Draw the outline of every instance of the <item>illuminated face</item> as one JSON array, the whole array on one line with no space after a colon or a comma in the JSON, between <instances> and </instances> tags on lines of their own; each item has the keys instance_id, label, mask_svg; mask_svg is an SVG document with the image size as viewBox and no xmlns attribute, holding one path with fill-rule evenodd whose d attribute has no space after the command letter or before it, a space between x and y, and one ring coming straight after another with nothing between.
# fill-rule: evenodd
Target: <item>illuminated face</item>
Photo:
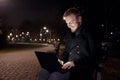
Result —
<instances>
[{"instance_id":1,"label":"illuminated face","mask_svg":"<svg viewBox=\"0 0 120 80\"><path fill-rule=\"evenodd\" d=\"M76 15L72 14L67 16L66 15L65 19L64 19L69 29L70 27L71 31L71 32L75 32L80 25L82 20L81 16L76 17Z\"/></svg>"}]
</instances>

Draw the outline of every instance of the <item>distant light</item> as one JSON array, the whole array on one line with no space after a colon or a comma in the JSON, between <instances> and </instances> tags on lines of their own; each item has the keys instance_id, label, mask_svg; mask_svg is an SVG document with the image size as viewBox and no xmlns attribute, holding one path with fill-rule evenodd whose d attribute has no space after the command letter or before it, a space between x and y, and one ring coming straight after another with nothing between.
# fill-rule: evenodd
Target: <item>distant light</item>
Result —
<instances>
[{"instance_id":1,"label":"distant light","mask_svg":"<svg viewBox=\"0 0 120 80\"><path fill-rule=\"evenodd\" d=\"M50 39L48 42L51 43Z\"/></svg>"},{"instance_id":2,"label":"distant light","mask_svg":"<svg viewBox=\"0 0 120 80\"><path fill-rule=\"evenodd\" d=\"M24 32L21 33L24 34Z\"/></svg>"},{"instance_id":3,"label":"distant light","mask_svg":"<svg viewBox=\"0 0 120 80\"><path fill-rule=\"evenodd\" d=\"M15 36L18 37L18 35Z\"/></svg>"},{"instance_id":4,"label":"distant light","mask_svg":"<svg viewBox=\"0 0 120 80\"><path fill-rule=\"evenodd\" d=\"M28 36L30 34L25 34Z\"/></svg>"},{"instance_id":5,"label":"distant light","mask_svg":"<svg viewBox=\"0 0 120 80\"><path fill-rule=\"evenodd\" d=\"M22 36L22 34L19 35Z\"/></svg>"},{"instance_id":6,"label":"distant light","mask_svg":"<svg viewBox=\"0 0 120 80\"><path fill-rule=\"evenodd\" d=\"M28 37L29 33L29 32L27 32L26 34Z\"/></svg>"},{"instance_id":7,"label":"distant light","mask_svg":"<svg viewBox=\"0 0 120 80\"><path fill-rule=\"evenodd\" d=\"M42 41L40 38L39 41Z\"/></svg>"},{"instance_id":8,"label":"distant light","mask_svg":"<svg viewBox=\"0 0 120 80\"><path fill-rule=\"evenodd\" d=\"M43 27L43 29L46 29L46 27Z\"/></svg>"},{"instance_id":9,"label":"distant light","mask_svg":"<svg viewBox=\"0 0 120 80\"><path fill-rule=\"evenodd\" d=\"M45 39L42 40L45 41Z\"/></svg>"},{"instance_id":10,"label":"distant light","mask_svg":"<svg viewBox=\"0 0 120 80\"><path fill-rule=\"evenodd\" d=\"M29 32L26 33L29 34Z\"/></svg>"},{"instance_id":11,"label":"distant light","mask_svg":"<svg viewBox=\"0 0 120 80\"><path fill-rule=\"evenodd\" d=\"M8 39L10 39L10 36L8 34Z\"/></svg>"},{"instance_id":12,"label":"distant light","mask_svg":"<svg viewBox=\"0 0 120 80\"><path fill-rule=\"evenodd\" d=\"M37 41L37 39L33 39L36 41Z\"/></svg>"},{"instance_id":13,"label":"distant light","mask_svg":"<svg viewBox=\"0 0 120 80\"><path fill-rule=\"evenodd\" d=\"M63 17L63 20L65 20L65 17Z\"/></svg>"},{"instance_id":14,"label":"distant light","mask_svg":"<svg viewBox=\"0 0 120 80\"><path fill-rule=\"evenodd\" d=\"M109 33L112 35L113 33L114 32Z\"/></svg>"},{"instance_id":15,"label":"distant light","mask_svg":"<svg viewBox=\"0 0 120 80\"><path fill-rule=\"evenodd\" d=\"M59 41L60 41L59 37L58 40Z\"/></svg>"},{"instance_id":16,"label":"distant light","mask_svg":"<svg viewBox=\"0 0 120 80\"><path fill-rule=\"evenodd\" d=\"M53 39L50 40L53 41Z\"/></svg>"},{"instance_id":17,"label":"distant light","mask_svg":"<svg viewBox=\"0 0 120 80\"><path fill-rule=\"evenodd\" d=\"M49 31L50 30L46 30L47 34Z\"/></svg>"},{"instance_id":18,"label":"distant light","mask_svg":"<svg viewBox=\"0 0 120 80\"><path fill-rule=\"evenodd\" d=\"M101 27L104 27L104 24L101 24Z\"/></svg>"},{"instance_id":19,"label":"distant light","mask_svg":"<svg viewBox=\"0 0 120 80\"><path fill-rule=\"evenodd\" d=\"M29 40L32 41L32 39Z\"/></svg>"},{"instance_id":20,"label":"distant light","mask_svg":"<svg viewBox=\"0 0 120 80\"><path fill-rule=\"evenodd\" d=\"M42 36L42 33L40 33L40 36Z\"/></svg>"},{"instance_id":21,"label":"distant light","mask_svg":"<svg viewBox=\"0 0 120 80\"><path fill-rule=\"evenodd\" d=\"M15 38L12 38L12 42L14 39Z\"/></svg>"},{"instance_id":22,"label":"distant light","mask_svg":"<svg viewBox=\"0 0 120 80\"><path fill-rule=\"evenodd\" d=\"M10 33L10 37L11 36L14 34Z\"/></svg>"}]
</instances>

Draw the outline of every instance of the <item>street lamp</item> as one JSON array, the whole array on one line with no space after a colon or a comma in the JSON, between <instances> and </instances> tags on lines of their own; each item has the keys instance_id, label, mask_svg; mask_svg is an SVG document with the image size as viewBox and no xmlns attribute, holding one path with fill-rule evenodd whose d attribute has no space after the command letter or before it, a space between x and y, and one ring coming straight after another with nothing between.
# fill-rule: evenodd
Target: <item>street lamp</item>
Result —
<instances>
[{"instance_id":1,"label":"street lamp","mask_svg":"<svg viewBox=\"0 0 120 80\"><path fill-rule=\"evenodd\" d=\"M44 27L42 28L45 30L48 28Z\"/></svg>"},{"instance_id":2,"label":"street lamp","mask_svg":"<svg viewBox=\"0 0 120 80\"><path fill-rule=\"evenodd\" d=\"M27 32L26 34L28 37L29 33L29 32Z\"/></svg>"},{"instance_id":3,"label":"street lamp","mask_svg":"<svg viewBox=\"0 0 120 80\"><path fill-rule=\"evenodd\" d=\"M40 36L42 36L42 33L40 33Z\"/></svg>"},{"instance_id":4,"label":"street lamp","mask_svg":"<svg viewBox=\"0 0 120 80\"><path fill-rule=\"evenodd\" d=\"M45 41L49 42L50 44L51 40L51 32L47 27L43 27L40 29L40 33L39 33L41 40L45 42ZM46 39L47 39L48 40L46 40Z\"/></svg>"},{"instance_id":5,"label":"street lamp","mask_svg":"<svg viewBox=\"0 0 120 80\"><path fill-rule=\"evenodd\" d=\"M49 31L50 30L46 30L47 34Z\"/></svg>"},{"instance_id":6,"label":"street lamp","mask_svg":"<svg viewBox=\"0 0 120 80\"><path fill-rule=\"evenodd\" d=\"M10 33L10 37L11 36L14 34Z\"/></svg>"},{"instance_id":7,"label":"street lamp","mask_svg":"<svg viewBox=\"0 0 120 80\"><path fill-rule=\"evenodd\" d=\"M21 33L24 35L24 32Z\"/></svg>"}]
</instances>

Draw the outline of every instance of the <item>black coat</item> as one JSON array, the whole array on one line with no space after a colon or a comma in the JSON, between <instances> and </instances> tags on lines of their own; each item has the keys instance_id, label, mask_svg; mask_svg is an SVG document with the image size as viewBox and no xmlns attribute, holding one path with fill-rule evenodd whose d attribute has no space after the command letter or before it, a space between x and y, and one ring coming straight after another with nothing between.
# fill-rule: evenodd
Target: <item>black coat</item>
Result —
<instances>
[{"instance_id":1,"label":"black coat","mask_svg":"<svg viewBox=\"0 0 120 80\"><path fill-rule=\"evenodd\" d=\"M83 28L79 28L75 33L71 33L70 30L67 35L67 39L64 52L61 57L62 60L66 62L69 61L74 61L75 65L75 67L71 69L70 70L70 79L73 80L92 80L92 75L95 68L99 62L101 57L100 54L101 54L100 51L100 46L98 46L98 43L89 32L85 31L85 29Z\"/></svg>"}]
</instances>

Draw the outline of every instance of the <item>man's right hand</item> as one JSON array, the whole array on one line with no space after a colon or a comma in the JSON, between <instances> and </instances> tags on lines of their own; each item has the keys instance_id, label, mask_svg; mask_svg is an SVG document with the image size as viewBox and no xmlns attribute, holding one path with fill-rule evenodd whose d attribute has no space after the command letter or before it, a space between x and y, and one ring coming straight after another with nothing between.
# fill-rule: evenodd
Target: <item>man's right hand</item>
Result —
<instances>
[{"instance_id":1,"label":"man's right hand","mask_svg":"<svg viewBox=\"0 0 120 80\"><path fill-rule=\"evenodd\" d=\"M62 69L69 69L73 67L75 67L75 65L73 61L69 61L65 63L62 67Z\"/></svg>"}]
</instances>

